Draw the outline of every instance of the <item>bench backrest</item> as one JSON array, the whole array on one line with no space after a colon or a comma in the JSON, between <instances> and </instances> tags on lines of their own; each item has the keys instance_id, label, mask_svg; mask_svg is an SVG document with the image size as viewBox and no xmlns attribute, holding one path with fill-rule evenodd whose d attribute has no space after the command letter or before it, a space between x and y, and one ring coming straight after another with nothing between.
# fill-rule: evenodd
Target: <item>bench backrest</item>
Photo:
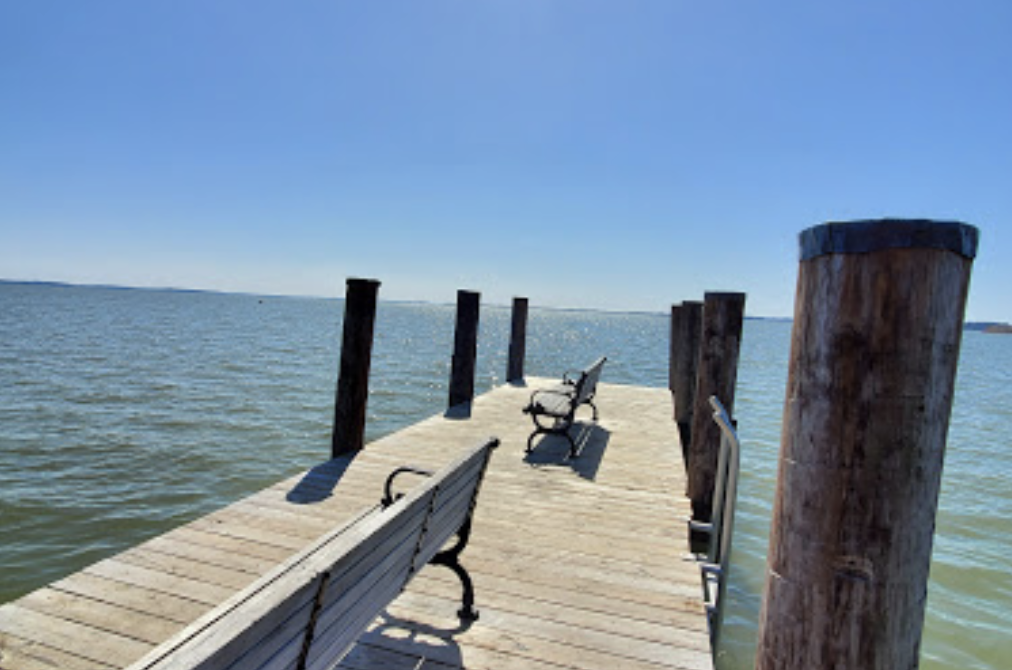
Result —
<instances>
[{"instance_id":1,"label":"bench backrest","mask_svg":"<svg viewBox=\"0 0 1012 670\"><path fill-rule=\"evenodd\" d=\"M411 579L461 527L471 513L490 454L497 441L491 440L461 456L385 509L377 507L324 537L218 607L131 666L130 670L202 669L271 670L295 668L319 669L332 667Z\"/></svg>"},{"instance_id":2,"label":"bench backrest","mask_svg":"<svg viewBox=\"0 0 1012 670\"><path fill-rule=\"evenodd\" d=\"M574 402L576 407L577 406L592 399L596 391L596 387L601 374L602 368L606 361L606 357L601 357L583 371L576 385L576 392Z\"/></svg>"}]
</instances>

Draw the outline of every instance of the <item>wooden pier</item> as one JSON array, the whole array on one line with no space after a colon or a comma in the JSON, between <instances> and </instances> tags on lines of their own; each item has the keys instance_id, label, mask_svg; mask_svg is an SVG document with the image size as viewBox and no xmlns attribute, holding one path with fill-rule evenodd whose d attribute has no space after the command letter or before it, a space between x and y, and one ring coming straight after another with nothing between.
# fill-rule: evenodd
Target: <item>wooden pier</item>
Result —
<instances>
[{"instance_id":1,"label":"wooden pier","mask_svg":"<svg viewBox=\"0 0 1012 670\"><path fill-rule=\"evenodd\" d=\"M521 412L532 389L553 382L528 378L526 386L503 386L475 399L466 411L459 407L369 444L363 451L342 456L59 581L0 608L0 669L7 670L124 668L327 531L378 502L386 476L393 468L407 464L438 469L466 447L494 434L503 442L492 459L477 507L473 536L461 559L474 577L480 620L464 628L456 617L460 588L452 572L428 565L360 640L340 668L495 668L710 669L712 665L698 565L684 559L687 549L685 478L681 448L669 390L604 384L598 388L599 423L592 423L587 410L573 430L582 448L576 460L565 459L570 444L561 436L546 436L526 459L523 450L532 425Z\"/></svg>"}]
</instances>

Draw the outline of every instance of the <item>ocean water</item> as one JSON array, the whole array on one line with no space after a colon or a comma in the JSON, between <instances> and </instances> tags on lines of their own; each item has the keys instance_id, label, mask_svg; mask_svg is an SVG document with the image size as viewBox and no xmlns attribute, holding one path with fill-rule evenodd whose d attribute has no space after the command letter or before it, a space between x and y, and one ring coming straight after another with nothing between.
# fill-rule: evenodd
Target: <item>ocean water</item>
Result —
<instances>
[{"instance_id":1,"label":"ocean water","mask_svg":"<svg viewBox=\"0 0 1012 670\"><path fill-rule=\"evenodd\" d=\"M342 301L208 293L0 283L0 602L7 601L317 463L328 455L343 308ZM1012 427L1012 338L971 332L965 334L941 495L922 659L924 668L1006 669L1012 656L1012 632L1006 623L1012 600L1012 465L1006 455ZM735 410L743 445L743 465L728 602L718 668L751 669L762 588L785 384L790 323L749 319L745 324ZM373 439L445 410L454 321L454 306L380 302L376 328L366 440ZM532 375L555 376L607 354L606 381L664 387L667 383L668 318L664 315L530 309L526 371ZM484 305L481 316L476 388L479 393L503 382L509 333L509 308Z\"/></svg>"}]
</instances>

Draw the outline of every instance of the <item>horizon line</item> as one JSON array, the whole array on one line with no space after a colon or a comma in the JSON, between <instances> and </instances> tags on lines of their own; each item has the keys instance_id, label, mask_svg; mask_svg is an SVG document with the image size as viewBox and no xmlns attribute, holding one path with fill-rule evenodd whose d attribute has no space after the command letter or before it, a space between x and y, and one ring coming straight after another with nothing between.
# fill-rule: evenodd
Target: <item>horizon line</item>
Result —
<instances>
[{"instance_id":1,"label":"horizon line","mask_svg":"<svg viewBox=\"0 0 1012 670\"><path fill-rule=\"evenodd\" d=\"M73 288L89 288L121 290L153 291L245 296L261 298L312 299L327 300L345 300L344 296L333 296L279 293L262 293L249 291L171 286L140 286L106 283L84 283L56 280L13 279L0 277L0 284L47 286ZM534 304L529 306L533 309L564 312L591 312L607 314L619 314L661 316L668 316L667 311L632 310L610 309L594 307L564 307ZM444 306L453 307L455 303L416 299L386 299L382 298L378 301L394 304L410 304ZM753 315L745 313L745 320L756 320L782 322L793 322L793 317ZM1011 325L1006 322L989 320L965 321L963 326ZM512 305L495 302L483 303L491 307L507 309Z\"/></svg>"},{"instance_id":2,"label":"horizon line","mask_svg":"<svg viewBox=\"0 0 1012 670\"><path fill-rule=\"evenodd\" d=\"M325 300L344 300L344 296L333 296L286 293L266 293L250 291L174 286L143 286L109 283L78 282L58 280L14 279L0 277L0 284L8 284L78 288L95 288L99 289L153 291L246 296L262 298L318 299ZM657 310L610 309L598 307L570 307L530 304L531 309L567 312L592 312L608 314L623 314L661 316L668 316L667 311ZM455 303L451 301L444 302L420 299L398 299L380 298L380 302L396 304L413 304L447 306L453 307ZM752 319L778 321L792 321L791 317L746 315L745 319ZM487 306L510 309L511 305L496 302L486 302Z\"/></svg>"}]
</instances>

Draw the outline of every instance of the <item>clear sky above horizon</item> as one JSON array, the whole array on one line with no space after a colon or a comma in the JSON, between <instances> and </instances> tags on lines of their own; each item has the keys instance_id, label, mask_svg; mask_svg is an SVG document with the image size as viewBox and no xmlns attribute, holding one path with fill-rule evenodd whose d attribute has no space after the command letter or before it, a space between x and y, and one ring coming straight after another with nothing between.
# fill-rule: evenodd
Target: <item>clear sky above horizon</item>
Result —
<instances>
[{"instance_id":1,"label":"clear sky above horizon","mask_svg":"<svg viewBox=\"0 0 1012 670\"><path fill-rule=\"evenodd\" d=\"M254 0L97 1L87 2L0 2L0 278L339 296L349 275L379 278L382 298L451 302L458 287L479 290L491 303L526 294L535 305L657 311L710 290L743 290L751 315L783 316L792 314L799 231L826 221L890 216L962 220L982 230L967 319L1011 321L1012 257L1012 2L1005 0L811 1L702 3L679 0L431 0L266 2Z\"/></svg>"}]
</instances>

